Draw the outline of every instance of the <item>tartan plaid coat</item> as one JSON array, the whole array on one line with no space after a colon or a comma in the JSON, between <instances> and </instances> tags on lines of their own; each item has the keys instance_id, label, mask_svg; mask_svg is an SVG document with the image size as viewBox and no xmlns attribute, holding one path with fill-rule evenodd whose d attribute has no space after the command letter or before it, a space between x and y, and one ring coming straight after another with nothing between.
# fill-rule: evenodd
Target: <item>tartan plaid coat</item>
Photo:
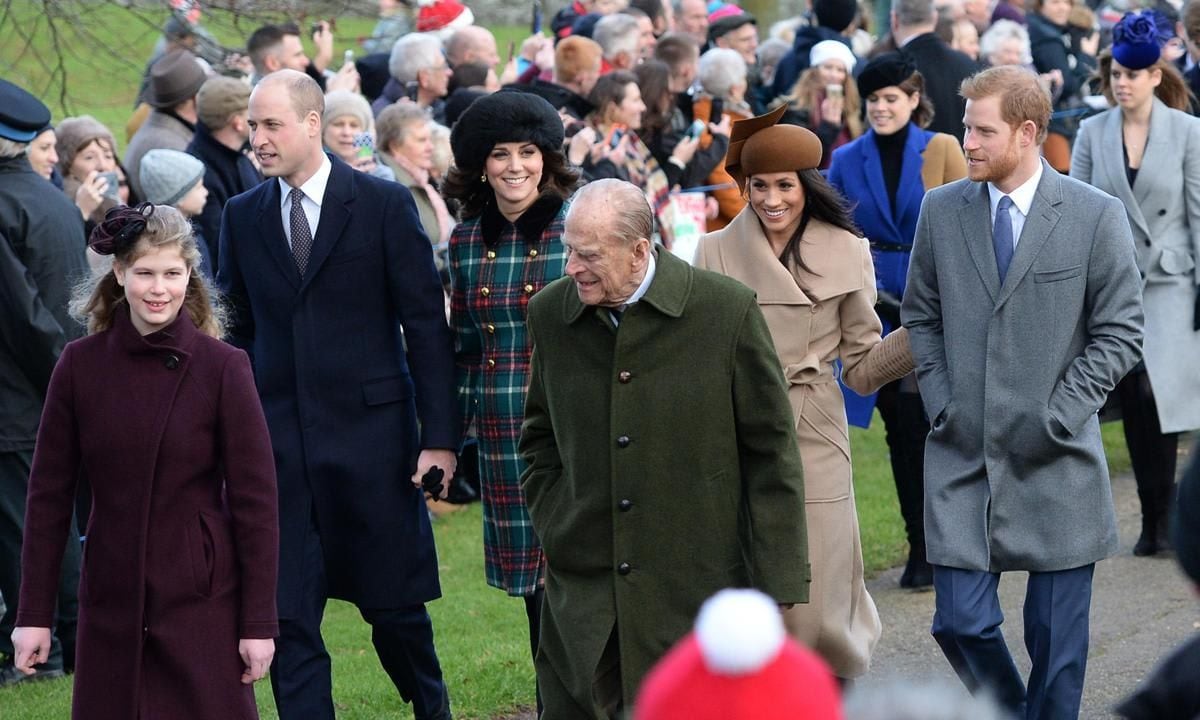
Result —
<instances>
[{"instance_id":1,"label":"tartan plaid coat","mask_svg":"<svg viewBox=\"0 0 1200 720\"><path fill-rule=\"evenodd\" d=\"M458 395L464 434L474 422L479 444L479 464L482 494L485 564L488 584L515 596L532 595L542 582L543 554L529 518L519 481L525 465L517 450L528 383L531 349L526 329L526 307L532 295L565 272L566 252L561 240L567 205L561 198L543 196L512 224L490 203L480 217L458 224L450 239L451 323L454 332Z\"/></svg>"}]
</instances>

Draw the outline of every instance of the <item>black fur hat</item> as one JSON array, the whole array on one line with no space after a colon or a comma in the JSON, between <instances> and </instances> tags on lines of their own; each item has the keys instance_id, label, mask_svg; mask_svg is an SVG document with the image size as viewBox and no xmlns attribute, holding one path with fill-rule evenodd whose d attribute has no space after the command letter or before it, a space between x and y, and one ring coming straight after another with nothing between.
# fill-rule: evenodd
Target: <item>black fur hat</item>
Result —
<instances>
[{"instance_id":1,"label":"black fur hat","mask_svg":"<svg viewBox=\"0 0 1200 720\"><path fill-rule=\"evenodd\" d=\"M508 142L531 142L545 153L561 153L564 136L564 126L562 120L552 105L540 96L512 90L502 90L475 100L460 115L451 132L451 145L456 167L468 171L482 169L488 155L496 144Z\"/></svg>"}]
</instances>

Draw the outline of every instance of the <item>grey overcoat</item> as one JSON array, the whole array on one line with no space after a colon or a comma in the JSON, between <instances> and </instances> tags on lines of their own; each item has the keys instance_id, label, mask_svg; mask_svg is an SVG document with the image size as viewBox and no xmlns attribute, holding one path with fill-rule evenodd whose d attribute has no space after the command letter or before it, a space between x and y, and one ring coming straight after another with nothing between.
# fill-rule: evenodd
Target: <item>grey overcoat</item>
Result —
<instances>
[{"instance_id":1,"label":"grey overcoat","mask_svg":"<svg viewBox=\"0 0 1200 720\"><path fill-rule=\"evenodd\" d=\"M1192 329L1196 295L1200 277L1195 260L1200 256L1200 119L1170 108L1155 98L1151 116L1150 133L1140 172L1131 189L1126 174L1122 146L1122 112L1116 108L1083 121L1075 141L1070 175L1114 196L1123 203L1133 235L1137 265L1142 274L1145 314L1144 360L1154 394L1161 428L1166 433L1200 429L1200 371L1196 370L1200 351L1200 333Z\"/></svg>"},{"instance_id":2,"label":"grey overcoat","mask_svg":"<svg viewBox=\"0 0 1200 720\"><path fill-rule=\"evenodd\" d=\"M1011 570L1054 571L1087 565L1116 552L1118 540L1110 486L1097 415L1109 392L1139 358L1143 323L1140 286L1126 214L1118 201L1076 180L1060 175L1043 162L1043 173L1005 282L1001 286L991 240L991 216L987 185L965 179L929 191L922 206L902 310L903 325L909 328L921 393L932 427L926 446L925 524L929 562L939 565L996 572Z\"/></svg>"}]
</instances>

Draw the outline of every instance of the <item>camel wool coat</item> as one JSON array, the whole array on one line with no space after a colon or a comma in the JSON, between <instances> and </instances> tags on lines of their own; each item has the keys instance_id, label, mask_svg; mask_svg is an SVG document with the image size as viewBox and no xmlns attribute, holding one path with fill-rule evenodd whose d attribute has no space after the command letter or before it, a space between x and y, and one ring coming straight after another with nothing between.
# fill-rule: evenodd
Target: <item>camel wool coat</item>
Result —
<instances>
[{"instance_id":1,"label":"camel wool coat","mask_svg":"<svg viewBox=\"0 0 1200 720\"><path fill-rule=\"evenodd\" d=\"M805 230L802 257L812 272L785 267L775 255L751 206L747 206L725 229L701 238L695 265L727 275L754 289L772 337L787 384L806 482L806 510L812 579L809 602L784 613L791 635L820 654L838 677L851 678L865 674L881 628L876 608L865 587L863 562L853 490L851 458L846 413L833 362L842 360L844 383L858 394L867 394L913 370L905 332L881 346L881 324L874 310L876 286L872 259L866 239L813 219Z\"/></svg>"},{"instance_id":2,"label":"camel wool coat","mask_svg":"<svg viewBox=\"0 0 1200 720\"><path fill-rule=\"evenodd\" d=\"M246 354L197 330L185 311L168 327L143 338L132 325L127 303L116 306L113 328L67 344L50 381L30 478L22 559L23 580L16 624L22 627L51 627L64 542L73 512L77 478L85 474L92 489L92 511L87 525L79 593L80 613L72 717L78 720L187 719L200 720L251 720L258 717L253 690L239 681L244 667L238 653L239 638L275 638L278 535L275 472L268 433Z\"/></svg>"}]
</instances>

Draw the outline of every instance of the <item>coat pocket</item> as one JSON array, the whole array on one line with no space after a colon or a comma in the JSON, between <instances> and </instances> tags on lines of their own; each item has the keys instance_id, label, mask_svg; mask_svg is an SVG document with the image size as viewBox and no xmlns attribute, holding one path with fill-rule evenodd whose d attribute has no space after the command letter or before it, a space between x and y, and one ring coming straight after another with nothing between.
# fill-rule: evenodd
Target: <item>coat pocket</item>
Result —
<instances>
[{"instance_id":1,"label":"coat pocket","mask_svg":"<svg viewBox=\"0 0 1200 720\"><path fill-rule=\"evenodd\" d=\"M1165 248L1162 252L1159 262L1160 266L1165 273L1171 275L1181 274L1189 272L1195 267L1195 262L1191 253L1184 250L1169 248Z\"/></svg>"},{"instance_id":2,"label":"coat pocket","mask_svg":"<svg viewBox=\"0 0 1200 720\"><path fill-rule=\"evenodd\" d=\"M1046 283L1062 281L1079 276L1082 272L1082 266L1078 265L1072 267L1056 270L1037 272L1034 273L1034 281L1037 283Z\"/></svg>"},{"instance_id":3,"label":"coat pocket","mask_svg":"<svg viewBox=\"0 0 1200 720\"><path fill-rule=\"evenodd\" d=\"M362 385L364 401L367 406L376 406L411 399L414 394L413 384L410 376L406 374L392 377L366 381Z\"/></svg>"},{"instance_id":4,"label":"coat pocket","mask_svg":"<svg viewBox=\"0 0 1200 720\"><path fill-rule=\"evenodd\" d=\"M216 555L216 549L212 534L200 514L197 514L194 520L187 525L187 543L193 583L195 592L204 597L211 597Z\"/></svg>"}]
</instances>

